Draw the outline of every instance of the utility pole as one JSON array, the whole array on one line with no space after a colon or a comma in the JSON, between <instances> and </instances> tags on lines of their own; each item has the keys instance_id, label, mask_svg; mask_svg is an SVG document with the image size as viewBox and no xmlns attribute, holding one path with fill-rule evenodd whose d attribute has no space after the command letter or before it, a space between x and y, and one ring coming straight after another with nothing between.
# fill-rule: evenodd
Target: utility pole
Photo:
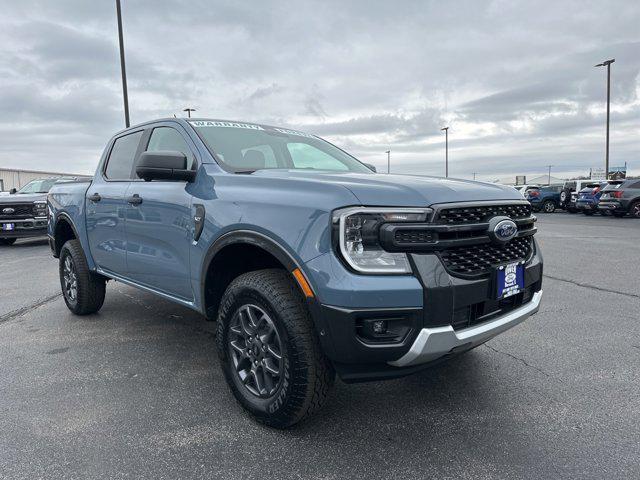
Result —
<instances>
[{"instance_id":1,"label":"utility pole","mask_svg":"<svg viewBox=\"0 0 640 480\"><path fill-rule=\"evenodd\" d=\"M387 172L389 175L390 171L390 155L391 151L389 150L385 152L387 154L388 160L388 172Z\"/></svg>"},{"instance_id":2,"label":"utility pole","mask_svg":"<svg viewBox=\"0 0 640 480\"><path fill-rule=\"evenodd\" d=\"M121 68L122 82L124 106L125 120L125 125L127 129L130 125L127 85L125 62L123 35L121 12L121 7L120 0L116 0L117 20L118 26L119 42L120 56Z\"/></svg>"},{"instance_id":3,"label":"utility pole","mask_svg":"<svg viewBox=\"0 0 640 480\"><path fill-rule=\"evenodd\" d=\"M191 118L191 112L195 112L197 110L193 108L186 108L182 111L184 111L188 113L188 118Z\"/></svg>"},{"instance_id":4,"label":"utility pole","mask_svg":"<svg viewBox=\"0 0 640 480\"><path fill-rule=\"evenodd\" d=\"M607 66L607 102L606 125L606 145L605 168L605 179L609 179L609 135L610 113L610 92L611 64L615 62L615 59L610 59L594 66L599 67Z\"/></svg>"},{"instance_id":5,"label":"utility pole","mask_svg":"<svg viewBox=\"0 0 640 480\"><path fill-rule=\"evenodd\" d=\"M442 128L441 127L441 131L445 131L445 177L448 178L448 134L449 126Z\"/></svg>"},{"instance_id":6,"label":"utility pole","mask_svg":"<svg viewBox=\"0 0 640 480\"><path fill-rule=\"evenodd\" d=\"M477 172L473 172L473 179L475 182L476 178Z\"/></svg>"},{"instance_id":7,"label":"utility pole","mask_svg":"<svg viewBox=\"0 0 640 480\"><path fill-rule=\"evenodd\" d=\"M551 168L554 166L552 165L548 165L548 184L550 187L551 183Z\"/></svg>"}]
</instances>

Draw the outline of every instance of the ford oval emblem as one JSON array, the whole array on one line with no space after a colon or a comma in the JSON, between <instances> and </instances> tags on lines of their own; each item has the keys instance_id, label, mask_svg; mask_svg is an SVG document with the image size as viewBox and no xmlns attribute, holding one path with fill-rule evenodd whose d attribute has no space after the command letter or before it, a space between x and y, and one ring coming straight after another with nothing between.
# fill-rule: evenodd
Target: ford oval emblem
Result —
<instances>
[{"instance_id":1,"label":"ford oval emblem","mask_svg":"<svg viewBox=\"0 0 640 480\"><path fill-rule=\"evenodd\" d=\"M9 208L4 208L2 211L3 214L12 214L16 211L15 210L14 208L7 207Z\"/></svg>"},{"instance_id":2,"label":"ford oval emblem","mask_svg":"<svg viewBox=\"0 0 640 480\"><path fill-rule=\"evenodd\" d=\"M517 226L511 219L506 219L501 221L496 224L493 230L494 236L495 234L495 239L501 242L508 242L516 236L518 231Z\"/></svg>"}]
</instances>

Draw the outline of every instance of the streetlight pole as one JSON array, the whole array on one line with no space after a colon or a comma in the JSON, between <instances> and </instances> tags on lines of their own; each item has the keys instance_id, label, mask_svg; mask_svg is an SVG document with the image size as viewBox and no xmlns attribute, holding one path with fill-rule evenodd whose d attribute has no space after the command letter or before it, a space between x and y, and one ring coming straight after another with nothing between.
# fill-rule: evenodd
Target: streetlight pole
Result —
<instances>
[{"instance_id":1,"label":"streetlight pole","mask_svg":"<svg viewBox=\"0 0 640 480\"><path fill-rule=\"evenodd\" d=\"M445 177L448 178L448 134L449 126L442 128L441 127L441 131L445 131Z\"/></svg>"},{"instance_id":2,"label":"streetlight pole","mask_svg":"<svg viewBox=\"0 0 640 480\"><path fill-rule=\"evenodd\" d=\"M594 66L599 67L607 66L607 103L606 126L606 145L605 168L605 179L609 179L609 134L610 112L610 80L611 76L610 74L611 64L615 62L615 59L610 59Z\"/></svg>"},{"instance_id":3,"label":"streetlight pole","mask_svg":"<svg viewBox=\"0 0 640 480\"><path fill-rule=\"evenodd\" d=\"M390 155L391 151L389 150L385 152L387 154L388 160L388 172L387 172L389 175L390 171Z\"/></svg>"},{"instance_id":4,"label":"streetlight pole","mask_svg":"<svg viewBox=\"0 0 640 480\"><path fill-rule=\"evenodd\" d=\"M193 108L186 108L182 111L184 111L188 113L188 118L191 118L191 112L195 112L197 110Z\"/></svg>"},{"instance_id":5,"label":"streetlight pole","mask_svg":"<svg viewBox=\"0 0 640 480\"><path fill-rule=\"evenodd\" d=\"M477 172L473 172L473 179L475 182L476 178Z\"/></svg>"},{"instance_id":6,"label":"streetlight pole","mask_svg":"<svg viewBox=\"0 0 640 480\"><path fill-rule=\"evenodd\" d=\"M123 94L125 119L125 125L127 129L130 125L127 85L125 62L123 35L120 0L116 0L117 20L118 25L119 43L121 70Z\"/></svg>"},{"instance_id":7,"label":"streetlight pole","mask_svg":"<svg viewBox=\"0 0 640 480\"><path fill-rule=\"evenodd\" d=\"M550 187L551 183L551 168L554 166L552 165L548 165L548 184Z\"/></svg>"}]
</instances>

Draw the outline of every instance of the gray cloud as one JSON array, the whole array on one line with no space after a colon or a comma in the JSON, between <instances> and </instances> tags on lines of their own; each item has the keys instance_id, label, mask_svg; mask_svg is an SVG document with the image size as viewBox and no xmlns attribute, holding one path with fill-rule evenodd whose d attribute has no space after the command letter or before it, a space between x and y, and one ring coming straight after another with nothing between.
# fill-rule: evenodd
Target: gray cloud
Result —
<instances>
[{"instance_id":1,"label":"gray cloud","mask_svg":"<svg viewBox=\"0 0 640 480\"><path fill-rule=\"evenodd\" d=\"M440 126L450 124L452 172L463 177L482 170L487 176L541 169L552 163L570 174L602 162L605 71L592 65L613 56L612 162L630 161L632 168L640 169L637 141L640 112L640 6L631 0L609 2L606 8L592 2L460 1L447 3L417 0L398 3L378 1L271 2L267 3L195 0L123 1L124 25L132 121L138 122L161 116L181 115L185 106L197 107L198 115L279 124L304 129L322 136L381 168L386 162L384 151L391 147L394 168L405 173L441 174L443 146ZM91 172L109 135L123 126L114 5L110 2L24 0L5 4L0 22L0 108L6 117L0 120L0 165Z\"/></svg>"}]
</instances>

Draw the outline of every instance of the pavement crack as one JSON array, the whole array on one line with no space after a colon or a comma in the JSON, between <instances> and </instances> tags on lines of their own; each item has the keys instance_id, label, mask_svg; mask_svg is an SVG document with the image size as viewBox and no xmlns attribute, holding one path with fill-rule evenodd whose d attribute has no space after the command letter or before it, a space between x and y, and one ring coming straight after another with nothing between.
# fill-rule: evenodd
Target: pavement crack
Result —
<instances>
[{"instance_id":1,"label":"pavement crack","mask_svg":"<svg viewBox=\"0 0 640 480\"><path fill-rule=\"evenodd\" d=\"M527 367L535 370L547 377L551 377L548 373L541 369L535 366L530 364L522 358L509 353L496 349L486 343L482 345L487 348L496 353L504 355L516 360L520 362Z\"/></svg>"},{"instance_id":2,"label":"pavement crack","mask_svg":"<svg viewBox=\"0 0 640 480\"><path fill-rule=\"evenodd\" d=\"M32 304L9 312L1 316L0 317L0 323L4 323L24 315L46 304L51 302L61 296L61 293L56 293L56 294L43 298Z\"/></svg>"},{"instance_id":3,"label":"pavement crack","mask_svg":"<svg viewBox=\"0 0 640 480\"><path fill-rule=\"evenodd\" d=\"M598 291L620 295L631 298L640 299L640 294L635 294L617 291L615 290L596 286L559 277L551 276L553 275L544 274L543 276L550 279L559 281L571 284L577 286Z\"/></svg>"}]
</instances>

